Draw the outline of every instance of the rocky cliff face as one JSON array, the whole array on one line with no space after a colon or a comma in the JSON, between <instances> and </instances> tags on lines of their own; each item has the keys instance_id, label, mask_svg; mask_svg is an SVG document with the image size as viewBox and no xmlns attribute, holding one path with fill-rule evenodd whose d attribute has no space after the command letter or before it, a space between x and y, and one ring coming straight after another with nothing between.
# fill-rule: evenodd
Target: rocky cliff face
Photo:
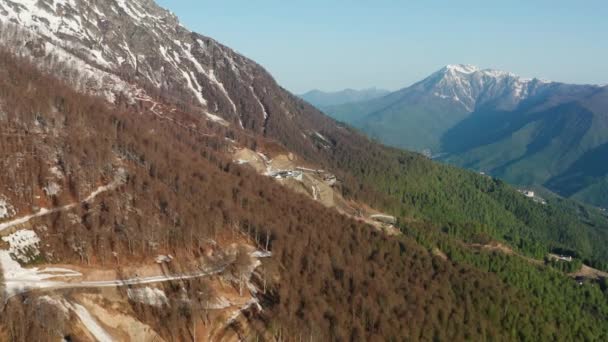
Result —
<instances>
[{"instance_id":1,"label":"rocky cliff face","mask_svg":"<svg viewBox=\"0 0 608 342\"><path fill-rule=\"evenodd\" d=\"M276 137L283 135L296 139L307 139L309 123L299 119L293 128L294 123L287 123L304 110L312 111L317 120L323 120L319 114L280 88L273 79L262 67L212 39L190 31L180 24L176 16L149 0L26 0L22 1L0 0L1 39L3 44L19 54L29 56L38 64L42 64L57 74L57 65L61 65L62 74L78 88L103 95L112 103L123 97L132 103L143 97L155 96L188 105L204 114L219 116L239 127Z\"/></svg>"}]
</instances>

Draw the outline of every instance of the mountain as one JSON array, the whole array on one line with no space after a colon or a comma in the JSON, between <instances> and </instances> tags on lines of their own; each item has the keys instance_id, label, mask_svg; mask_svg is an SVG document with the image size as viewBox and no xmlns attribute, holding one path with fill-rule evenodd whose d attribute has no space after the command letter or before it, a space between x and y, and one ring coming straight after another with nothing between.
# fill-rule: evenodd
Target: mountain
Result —
<instances>
[{"instance_id":1,"label":"mountain","mask_svg":"<svg viewBox=\"0 0 608 342\"><path fill-rule=\"evenodd\" d=\"M607 174L591 165L599 165L605 156L601 155L602 147L608 140L605 128L608 124L606 87L591 85L574 85L523 78L507 72L487 69L483 70L469 65L449 65L420 82L376 100L327 108L326 112L339 120L350 123L372 136L387 144L419 151L429 151L444 161L497 176L515 184L527 186L539 185L566 197L574 197L601 206L608 206L605 196L600 194Z\"/></svg>"},{"instance_id":2,"label":"mountain","mask_svg":"<svg viewBox=\"0 0 608 342\"><path fill-rule=\"evenodd\" d=\"M78 69L80 86L85 90L92 90L113 100L118 96L125 96L131 103L146 90L152 95L161 94L198 108L204 113L219 114L229 121L259 132L267 128L267 112L271 111L269 98L276 94L268 93L274 81L259 65L211 39L192 32L183 27L174 15L158 6L152 1L44 1L0 1L0 9L7 25L3 30L3 41L16 53L30 54L39 58L53 58L52 63L65 63L66 72ZM23 28L30 29L31 33L23 33L29 38L17 41L11 30L19 30Z\"/></svg>"},{"instance_id":3,"label":"mountain","mask_svg":"<svg viewBox=\"0 0 608 342\"><path fill-rule=\"evenodd\" d=\"M356 102L366 101L378 98L386 95L391 92L387 90L381 89L375 88L364 89L362 90L346 89L341 91L331 92L325 92L318 90L312 90L304 94L300 95L302 99L321 109L326 107Z\"/></svg>"},{"instance_id":4,"label":"mountain","mask_svg":"<svg viewBox=\"0 0 608 342\"><path fill-rule=\"evenodd\" d=\"M572 201L551 198L544 204L531 200L499 180L434 162L414 153L385 147L333 120L279 86L265 69L221 44L184 28L173 15L149 0L33 0L19 1L0 0L0 253L0 341L86 340L165 341L180 340L290 340L301 336L313 340L510 340L576 339L601 340L608 338L608 292L603 271L608 269L608 218L603 212ZM551 253L566 254L574 259L566 264L555 260ZM572 278L579 276L586 281L584 288Z\"/></svg>"}]
</instances>

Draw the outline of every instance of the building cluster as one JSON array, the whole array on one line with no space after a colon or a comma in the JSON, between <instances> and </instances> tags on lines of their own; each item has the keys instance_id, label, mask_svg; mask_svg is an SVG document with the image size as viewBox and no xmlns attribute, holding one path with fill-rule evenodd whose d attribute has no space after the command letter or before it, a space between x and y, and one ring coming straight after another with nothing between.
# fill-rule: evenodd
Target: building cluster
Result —
<instances>
[{"instance_id":1,"label":"building cluster","mask_svg":"<svg viewBox=\"0 0 608 342\"><path fill-rule=\"evenodd\" d=\"M533 200L537 203L541 203L539 204L545 205L547 204L546 200L536 195L534 191L528 190L518 190L518 192L522 193L524 196Z\"/></svg>"}]
</instances>

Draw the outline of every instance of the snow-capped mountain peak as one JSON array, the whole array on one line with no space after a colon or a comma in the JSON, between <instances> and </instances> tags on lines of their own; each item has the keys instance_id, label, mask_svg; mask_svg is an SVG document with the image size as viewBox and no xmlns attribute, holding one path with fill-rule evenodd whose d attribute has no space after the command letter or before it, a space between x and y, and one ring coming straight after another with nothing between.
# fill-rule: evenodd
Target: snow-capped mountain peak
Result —
<instances>
[{"instance_id":1,"label":"snow-capped mountain peak","mask_svg":"<svg viewBox=\"0 0 608 342\"><path fill-rule=\"evenodd\" d=\"M431 96L439 98L445 101L449 101L466 111L471 112L481 105L491 102L498 102L497 107L513 108L530 95L536 92L540 86L547 83L534 79L526 79L509 72L493 69L483 69L473 65L463 64L453 64L444 67L427 78L412 87L418 92L422 91Z\"/></svg>"},{"instance_id":2,"label":"snow-capped mountain peak","mask_svg":"<svg viewBox=\"0 0 608 342\"><path fill-rule=\"evenodd\" d=\"M442 69L446 72L454 72L458 73L469 74L480 70L479 68L473 65L467 64L451 64L446 66Z\"/></svg>"}]
</instances>

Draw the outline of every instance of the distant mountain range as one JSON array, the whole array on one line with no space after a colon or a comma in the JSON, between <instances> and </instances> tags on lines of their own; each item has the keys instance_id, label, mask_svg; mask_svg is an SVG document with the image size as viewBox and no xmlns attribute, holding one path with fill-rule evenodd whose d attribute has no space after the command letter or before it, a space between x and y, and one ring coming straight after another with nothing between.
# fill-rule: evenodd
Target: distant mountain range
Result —
<instances>
[{"instance_id":1,"label":"distant mountain range","mask_svg":"<svg viewBox=\"0 0 608 342\"><path fill-rule=\"evenodd\" d=\"M282 88L263 67L219 42L185 28L174 15L151 0L0 0L0 317L0 341L97 340L101 341L282 340L299 335L314 341L353 340L580 340L608 340L608 310L606 273L586 267L580 270L587 283L581 288L570 275L584 265L608 271L608 214L573 201L550 198L539 204L501 181L430 160L418 154L386 147L332 119ZM474 108L493 100L487 91L475 93L448 83L439 73L412 94L432 92L422 100L459 110L465 130ZM582 170L601 170L601 150L591 149L557 180L568 184ZM527 92L544 92L545 82L519 80L522 90L500 97L507 111ZM464 150L486 136L461 138L454 126L445 128L460 144L446 146ZM487 139L496 139L504 125L488 113ZM590 112L603 107L599 95L579 104ZM474 72L458 67L442 72L455 79ZM566 110L562 130L590 125L570 120ZM566 264L551 261L552 252L575 258Z\"/></svg>"},{"instance_id":2,"label":"distant mountain range","mask_svg":"<svg viewBox=\"0 0 608 342\"><path fill-rule=\"evenodd\" d=\"M350 103L372 100L386 95L390 93L390 90L372 88L360 90L350 89L346 89L341 91L331 92L326 92L319 90L312 90L304 94L300 95L300 97L318 108L324 108L330 106L340 105Z\"/></svg>"},{"instance_id":3,"label":"distant mountain range","mask_svg":"<svg viewBox=\"0 0 608 342\"><path fill-rule=\"evenodd\" d=\"M479 68L469 65L448 65L420 82L377 99L322 108L325 112L337 119L354 125L373 137L389 145L430 153L436 158L461 166L488 173L519 185L539 185L565 196L583 200L599 206L608 206L608 91L608 87L595 85L577 85L523 78L508 72Z\"/></svg>"}]
</instances>

